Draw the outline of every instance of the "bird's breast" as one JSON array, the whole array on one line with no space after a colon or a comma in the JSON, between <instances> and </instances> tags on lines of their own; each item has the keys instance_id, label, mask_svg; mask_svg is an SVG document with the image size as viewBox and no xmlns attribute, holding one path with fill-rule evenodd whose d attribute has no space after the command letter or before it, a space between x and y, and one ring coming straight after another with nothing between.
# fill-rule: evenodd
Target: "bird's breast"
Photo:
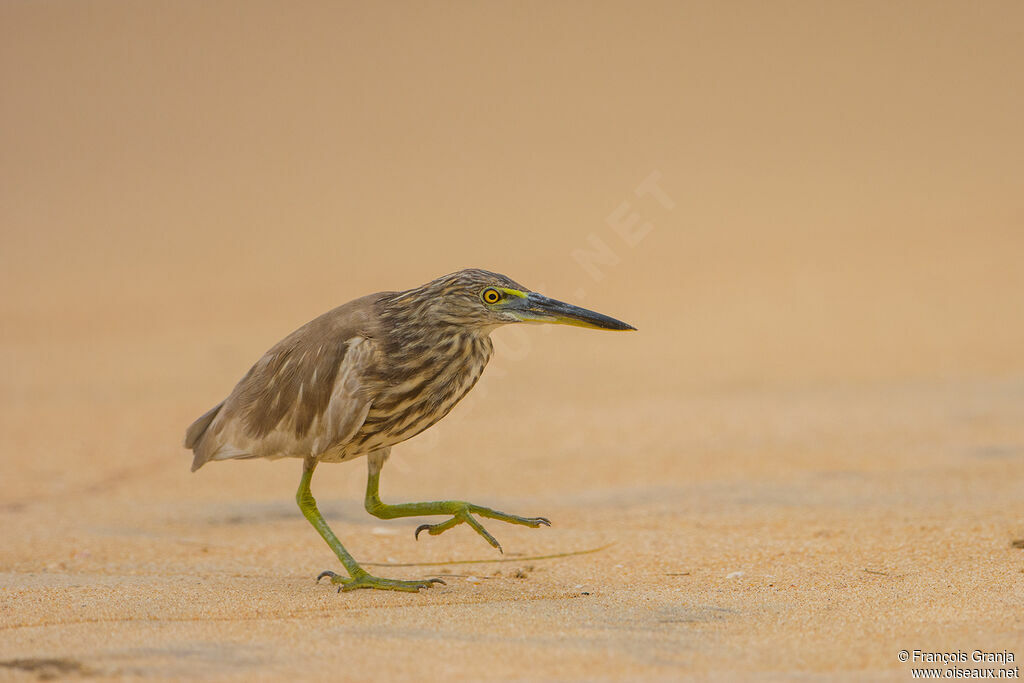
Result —
<instances>
[{"instance_id":1,"label":"bird's breast","mask_svg":"<svg viewBox=\"0 0 1024 683\"><path fill-rule=\"evenodd\" d=\"M380 376L370 410L363 425L350 443L349 453L355 455L390 446L406 440L428 428L446 415L478 381L494 349L488 336L464 334L442 340L426 349L421 346L410 353L395 353L383 358Z\"/></svg>"}]
</instances>

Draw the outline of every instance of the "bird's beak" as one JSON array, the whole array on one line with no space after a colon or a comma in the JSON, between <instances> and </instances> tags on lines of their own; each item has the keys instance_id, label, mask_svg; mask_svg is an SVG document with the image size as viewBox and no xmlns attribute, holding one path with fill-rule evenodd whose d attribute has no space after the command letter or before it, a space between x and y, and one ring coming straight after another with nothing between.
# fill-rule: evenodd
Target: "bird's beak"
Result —
<instances>
[{"instance_id":1,"label":"bird's beak","mask_svg":"<svg viewBox=\"0 0 1024 683\"><path fill-rule=\"evenodd\" d=\"M611 330L635 330L636 328L626 323L602 314L531 292L517 298L509 306L507 310L524 322L573 325L587 328Z\"/></svg>"}]
</instances>

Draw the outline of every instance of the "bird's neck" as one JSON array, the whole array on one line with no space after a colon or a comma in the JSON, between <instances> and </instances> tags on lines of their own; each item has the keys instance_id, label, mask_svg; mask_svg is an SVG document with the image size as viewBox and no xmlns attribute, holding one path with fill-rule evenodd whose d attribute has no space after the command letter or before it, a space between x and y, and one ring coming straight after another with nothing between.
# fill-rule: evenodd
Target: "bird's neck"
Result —
<instances>
[{"instance_id":1,"label":"bird's neck","mask_svg":"<svg viewBox=\"0 0 1024 683\"><path fill-rule=\"evenodd\" d=\"M397 365L415 366L425 362L442 366L458 362L486 365L493 350L490 337L493 327L461 324L447 321L429 306L406 304L400 300L380 309L379 314L383 322L382 329L387 330L387 337L384 341L388 358Z\"/></svg>"},{"instance_id":2,"label":"bird's neck","mask_svg":"<svg viewBox=\"0 0 1024 683\"><path fill-rule=\"evenodd\" d=\"M493 351L488 329L467 328L460 325L431 325L429 330L422 329L417 331L394 330L387 344L390 357L406 362L421 362L430 356L441 362L451 362L472 356L486 363Z\"/></svg>"}]
</instances>

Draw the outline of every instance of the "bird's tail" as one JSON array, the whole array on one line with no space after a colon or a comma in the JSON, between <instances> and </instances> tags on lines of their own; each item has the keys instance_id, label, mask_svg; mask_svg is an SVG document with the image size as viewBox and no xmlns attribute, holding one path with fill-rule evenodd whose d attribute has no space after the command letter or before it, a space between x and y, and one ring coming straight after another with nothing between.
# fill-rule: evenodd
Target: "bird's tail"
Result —
<instances>
[{"instance_id":1,"label":"bird's tail","mask_svg":"<svg viewBox=\"0 0 1024 683\"><path fill-rule=\"evenodd\" d=\"M222 402L205 413L191 424L186 432L184 443L185 448L192 449L195 455L191 469L194 471L204 464L207 459L200 455L199 445L203 436L225 403Z\"/></svg>"}]
</instances>

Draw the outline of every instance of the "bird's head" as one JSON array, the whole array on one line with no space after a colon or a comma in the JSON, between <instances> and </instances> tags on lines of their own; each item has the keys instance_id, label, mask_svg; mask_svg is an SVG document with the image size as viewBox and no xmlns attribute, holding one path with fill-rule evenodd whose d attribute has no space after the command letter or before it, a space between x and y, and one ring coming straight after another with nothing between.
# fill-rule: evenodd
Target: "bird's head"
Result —
<instances>
[{"instance_id":1,"label":"bird's head","mask_svg":"<svg viewBox=\"0 0 1024 683\"><path fill-rule=\"evenodd\" d=\"M467 269L441 277L418 288L395 294L391 304L419 308L418 314L424 317L431 317L443 322L489 329L505 324L524 322L573 325L588 328L610 330L636 330L633 326L605 315L550 298L526 288L503 275L477 269Z\"/></svg>"}]
</instances>

